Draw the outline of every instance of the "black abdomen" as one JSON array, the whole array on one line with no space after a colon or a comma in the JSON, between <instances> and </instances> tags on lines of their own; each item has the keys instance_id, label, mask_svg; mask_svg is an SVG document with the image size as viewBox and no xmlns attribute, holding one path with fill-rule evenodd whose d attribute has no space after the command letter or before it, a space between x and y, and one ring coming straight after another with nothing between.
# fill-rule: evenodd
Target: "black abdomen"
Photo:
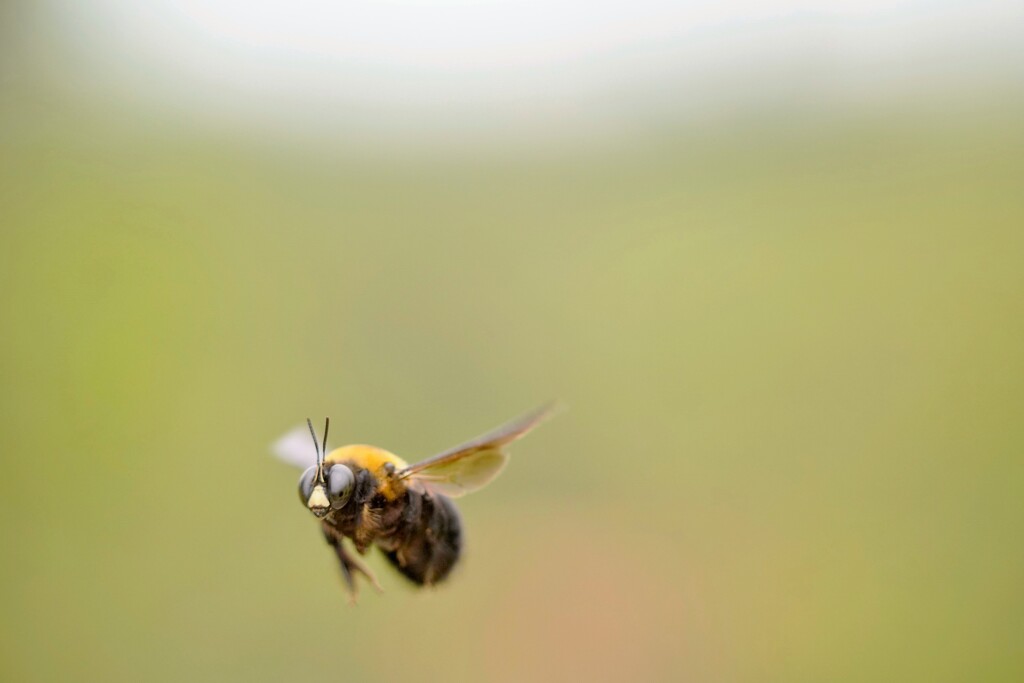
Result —
<instances>
[{"instance_id":1,"label":"black abdomen","mask_svg":"<svg viewBox=\"0 0 1024 683\"><path fill-rule=\"evenodd\" d=\"M453 502L445 496L425 494L415 490L407 490L408 499L398 527L388 540L384 553L402 574L419 585L431 585L443 581L449 574L459 558L462 545L462 532L459 514Z\"/></svg>"}]
</instances>

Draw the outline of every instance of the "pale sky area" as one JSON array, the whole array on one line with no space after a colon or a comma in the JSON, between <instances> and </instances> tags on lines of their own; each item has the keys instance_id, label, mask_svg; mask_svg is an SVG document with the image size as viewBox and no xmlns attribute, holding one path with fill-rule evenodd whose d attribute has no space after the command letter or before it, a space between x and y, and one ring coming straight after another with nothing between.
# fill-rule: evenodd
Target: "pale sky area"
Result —
<instances>
[{"instance_id":1,"label":"pale sky area","mask_svg":"<svg viewBox=\"0 0 1024 683\"><path fill-rule=\"evenodd\" d=\"M354 125L457 125L578 126L608 118L695 115L721 108L810 98L845 106L961 88L1020 85L1024 77L1024 3L920 0L776 0L771 2L543 0L505 1L403 0L373 1L286 0L205 2L198 0L103 0L83 6L64 2L51 12L50 21L66 42L79 89L95 88L142 102L194 110L196 115L317 128L343 118Z\"/></svg>"}]
</instances>

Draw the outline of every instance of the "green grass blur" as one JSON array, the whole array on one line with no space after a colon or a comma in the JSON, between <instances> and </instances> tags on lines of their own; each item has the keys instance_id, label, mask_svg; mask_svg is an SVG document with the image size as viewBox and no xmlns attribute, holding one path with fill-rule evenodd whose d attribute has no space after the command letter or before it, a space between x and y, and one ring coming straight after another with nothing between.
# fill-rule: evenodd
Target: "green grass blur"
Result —
<instances>
[{"instance_id":1,"label":"green grass blur","mask_svg":"<svg viewBox=\"0 0 1024 683\"><path fill-rule=\"evenodd\" d=\"M1024 429L1024 132L1021 107L981 106L956 116L908 110L885 116L681 125L602 152L393 158L337 149L317 154L77 107L33 94L5 100L0 117L0 354L3 475L0 479L0 679L7 681L396 681L621 681L1020 680L1022 676ZM571 409L516 446L510 468L487 491L462 500L469 550L452 582L420 595L372 555L386 592L347 607L334 561L295 493L296 472L268 457L268 442L306 417L332 416L336 442L369 442L415 460L474 435L554 396Z\"/></svg>"}]
</instances>

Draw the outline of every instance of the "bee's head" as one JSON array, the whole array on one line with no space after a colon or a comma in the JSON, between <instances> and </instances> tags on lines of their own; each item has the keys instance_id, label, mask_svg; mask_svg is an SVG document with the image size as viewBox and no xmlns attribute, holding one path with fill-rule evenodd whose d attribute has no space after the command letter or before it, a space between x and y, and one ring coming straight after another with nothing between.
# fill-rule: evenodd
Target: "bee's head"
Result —
<instances>
[{"instance_id":1,"label":"bee's head","mask_svg":"<svg viewBox=\"0 0 1024 683\"><path fill-rule=\"evenodd\" d=\"M339 463L325 464L325 456L329 419L325 420L325 431L322 448L319 447L311 421L307 420L317 454L317 464L308 468L301 476L299 482L299 491L300 499L313 513L319 520L325 517L332 511L344 507L350 499L354 484L354 475L348 466Z\"/></svg>"}]
</instances>

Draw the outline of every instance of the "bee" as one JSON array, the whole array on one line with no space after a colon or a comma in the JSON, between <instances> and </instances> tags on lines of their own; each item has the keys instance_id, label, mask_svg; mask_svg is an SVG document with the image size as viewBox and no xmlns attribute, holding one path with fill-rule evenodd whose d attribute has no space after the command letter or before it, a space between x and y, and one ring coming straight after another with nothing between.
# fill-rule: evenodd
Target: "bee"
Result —
<instances>
[{"instance_id":1,"label":"bee","mask_svg":"<svg viewBox=\"0 0 1024 683\"><path fill-rule=\"evenodd\" d=\"M356 575L361 575L378 591L382 590L374 574L359 558L375 545L398 571L417 586L432 586L446 580L462 554L464 540L460 515L452 499L481 489L496 478L508 462L508 445L524 436L553 413L553 405L548 404L465 443L411 465L386 450L371 445L349 445L328 451L329 420L325 420L323 440L319 443L311 420L306 421L313 444L311 449L301 427L287 434L273 446L276 454L285 461L305 468L298 485L299 499L320 523L324 538L337 557L349 599L354 602L358 594ZM347 547L350 542L356 553Z\"/></svg>"}]
</instances>

